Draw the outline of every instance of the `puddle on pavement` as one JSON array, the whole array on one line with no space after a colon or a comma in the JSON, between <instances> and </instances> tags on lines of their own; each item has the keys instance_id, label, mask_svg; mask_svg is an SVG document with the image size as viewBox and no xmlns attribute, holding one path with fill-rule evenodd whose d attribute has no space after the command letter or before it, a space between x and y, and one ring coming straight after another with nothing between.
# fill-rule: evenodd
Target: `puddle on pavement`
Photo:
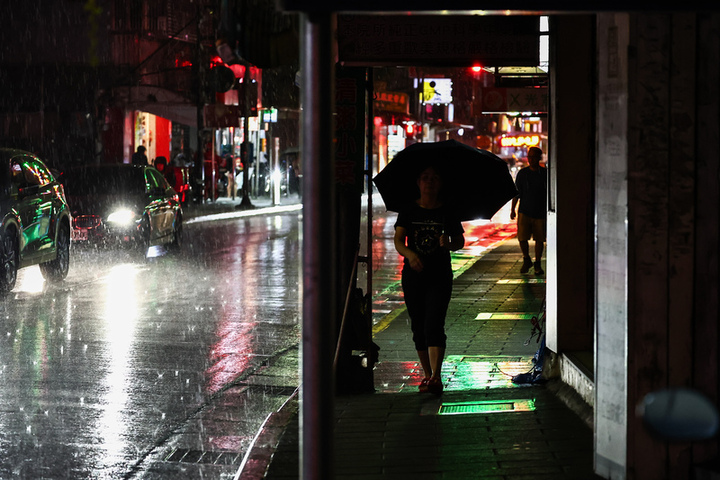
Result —
<instances>
[{"instance_id":1,"label":"puddle on pavement","mask_svg":"<svg viewBox=\"0 0 720 480\"><path fill-rule=\"evenodd\" d=\"M443 381L446 392L484 389L519 388L523 386L512 382L512 377L516 375L529 372L533 367L532 356L525 357L519 356L447 356L443 366ZM381 362L376 365L375 376L375 388L378 393L397 393L405 391L417 391L418 386L423 377L422 370L418 362Z\"/></svg>"}]
</instances>

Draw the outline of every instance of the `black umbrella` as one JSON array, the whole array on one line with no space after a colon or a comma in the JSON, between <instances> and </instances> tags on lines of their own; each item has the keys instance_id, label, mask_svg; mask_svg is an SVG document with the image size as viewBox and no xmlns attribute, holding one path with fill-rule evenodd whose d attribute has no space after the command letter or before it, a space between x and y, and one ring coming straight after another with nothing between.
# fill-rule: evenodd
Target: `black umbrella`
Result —
<instances>
[{"instance_id":1,"label":"black umbrella","mask_svg":"<svg viewBox=\"0 0 720 480\"><path fill-rule=\"evenodd\" d=\"M434 166L443 178L443 202L452 208L462 221L478 219L489 219L510 200L518 194L506 162L490 152L471 147L454 140L433 143L415 143L400 151L373 180L388 210L398 212L419 198L417 179L420 172L429 166Z\"/></svg>"}]
</instances>

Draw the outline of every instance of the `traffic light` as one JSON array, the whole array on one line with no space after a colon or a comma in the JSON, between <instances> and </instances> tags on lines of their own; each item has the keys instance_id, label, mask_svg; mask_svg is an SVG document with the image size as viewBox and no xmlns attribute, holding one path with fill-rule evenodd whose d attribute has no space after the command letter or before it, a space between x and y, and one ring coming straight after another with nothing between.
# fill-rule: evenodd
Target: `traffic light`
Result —
<instances>
[{"instance_id":1,"label":"traffic light","mask_svg":"<svg viewBox=\"0 0 720 480\"><path fill-rule=\"evenodd\" d=\"M422 136L422 125L415 123L409 123L404 126L405 136L407 140L421 140Z\"/></svg>"}]
</instances>

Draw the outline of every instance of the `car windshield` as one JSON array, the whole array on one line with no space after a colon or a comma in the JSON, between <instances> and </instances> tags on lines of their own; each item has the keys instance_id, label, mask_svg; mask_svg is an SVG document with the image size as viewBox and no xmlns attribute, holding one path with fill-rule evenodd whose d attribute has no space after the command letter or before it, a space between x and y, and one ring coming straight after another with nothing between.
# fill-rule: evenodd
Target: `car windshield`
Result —
<instances>
[{"instance_id":1,"label":"car windshield","mask_svg":"<svg viewBox=\"0 0 720 480\"><path fill-rule=\"evenodd\" d=\"M134 168L100 168L96 169L92 168L86 168L69 174L65 183L65 188L68 195L86 195L107 194L111 195L124 194L141 194L145 192L145 182L143 170Z\"/></svg>"}]
</instances>

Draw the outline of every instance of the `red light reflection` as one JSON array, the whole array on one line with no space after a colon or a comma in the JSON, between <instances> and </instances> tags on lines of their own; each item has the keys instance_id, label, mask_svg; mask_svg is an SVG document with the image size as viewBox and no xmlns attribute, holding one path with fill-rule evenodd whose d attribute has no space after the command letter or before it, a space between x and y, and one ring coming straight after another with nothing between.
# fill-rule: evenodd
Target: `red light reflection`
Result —
<instances>
[{"instance_id":1,"label":"red light reflection","mask_svg":"<svg viewBox=\"0 0 720 480\"><path fill-rule=\"evenodd\" d=\"M231 321L228 316L224 316L217 331L218 341L212 348L209 354L210 367L206 370L206 389L208 393L213 394L228 385L247 369L249 365L249 360L253 351L253 340L255 336L251 333L256 323L243 323Z\"/></svg>"}]
</instances>

